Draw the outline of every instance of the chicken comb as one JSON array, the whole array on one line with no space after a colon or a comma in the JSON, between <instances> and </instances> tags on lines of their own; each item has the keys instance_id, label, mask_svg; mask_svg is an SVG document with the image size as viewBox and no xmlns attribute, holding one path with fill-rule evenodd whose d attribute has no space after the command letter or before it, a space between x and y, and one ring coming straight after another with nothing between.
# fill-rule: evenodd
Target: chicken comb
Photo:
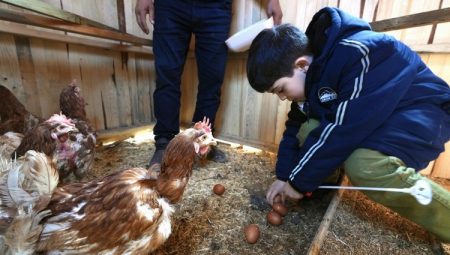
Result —
<instances>
[{"instance_id":1,"label":"chicken comb","mask_svg":"<svg viewBox=\"0 0 450 255\"><path fill-rule=\"evenodd\" d=\"M60 113L61 114L55 114L53 115L47 120L44 122L51 124L59 123L68 125L69 126L75 127L75 125L72 121L71 119L67 118L64 114Z\"/></svg>"},{"instance_id":2,"label":"chicken comb","mask_svg":"<svg viewBox=\"0 0 450 255\"><path fill-rule=\"evenodd\" d=\"M200 121L196 123L195 122L194 129L200 130L198 129L202 129L206 132L204 133L211 133L211 124L209 118L204 117L203 120L204 121Z\"/></svg>"}]
</instances>

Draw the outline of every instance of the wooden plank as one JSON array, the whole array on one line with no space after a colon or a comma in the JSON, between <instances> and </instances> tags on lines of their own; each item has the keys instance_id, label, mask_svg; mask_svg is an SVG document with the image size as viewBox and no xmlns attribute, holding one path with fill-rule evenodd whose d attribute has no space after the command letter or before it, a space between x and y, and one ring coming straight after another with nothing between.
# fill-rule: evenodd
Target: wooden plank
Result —
<instances>
[{"instance_id":1,"label":"wooden plank","mask_svg":"<svg viewBox=\"0 0 450 255\"><path fill-rule=\"evenodd\" d=\"M221 102L216 120L217 131L222 135L240 137L245 138L240 134L241 116L243 113L241 104L242 90L243 85L242 82L242 76L237 74L244 72L243 71L245 67L243 61L238 59L230 59L227 65L222 90Z\"/></svg>"},{"instance_id":2,"label":"wooden plank","mask_svg":"<svg viewBox=\"0 0 450 255\"><path fill-rule=\"evenodd\" d=\"M404 29L402 31L402 35L399 39L403 42L410 44L428 44L429 37L432 30L432 25L425 26L415 27ZM408 11L408 15L420 13L428 11L432 11L438 9L440 0L417 0L413 1L410 1L410 7Z\"/></svg>"},{"instance_id":3,"label":"wooden plank","mask_svg":"<svg viewBox=\"0 0 450 255\"><path fill-rule=\"evenodd\" d=\"M360 5L362 4L361 0L360 1L348 0L340 0L340 4L339 8L356 17L360 17L360 15L363 11L363 6Z\"/></svg>"},{"instance_id":4,"label":"wooden plank","mask_svg":"<svg viewBox=\"0 0 450 255\"><path fill-rule=\"evenodd\" d=\"M17 48L15 44L14 36L4 34L0 34L0 84L8 88L18 99L22 103L27 107L26 102L27 96L22 86L21 69L17 55Z\"/></svg>"},{"instance_id":5,"label":"wooden plank","mask_svg":"<svg viewBox=\"0 0 450 255\"><path fill-rule=\"evenodd\" d=\"M402 17L383 20L377 21L370 23L371 26L374 31L382 32L385 31L395 30L414 27L428 25L435 23L448 22L450 21L450 8L443 8L443 9L426 12L404 16Z\"/></svg>"},{"instance_id":6,"label":"wooden plank","mask_svg":"<svg viewBox=\"0 0 450 255\"><path fill-rule=\"evenodd\" d=\"M151 40L140 38L133 35L87 26L89 25L81 25L75 24L65 21L54 19L32 14L27 14L15 11L8 10L0 8L0 20L10 21L23 24L36 26L58 30L67 32L71 32L90 36L126 42L139 45L145 45L149 46L153 43Z\"/></svg>"},{"instance_id":7,"label":"wooden plank","mask_svg":"<svg viewBox=\"0 0 450 255\"><path fill-rule=\"evenodd\" d=\"M97 143L98 145L119 141L124 140L134 136L136 133L147 132L152 132L154 125L154 123L151 124L124 128L118 128L107 130L101 131L97 133Z\"/></svg>"},{"instance_id":8,"label":"wooden plank","mask_svg":"<svg viewBox=\"0 0 450 255\"><path fill-rule=\"evenodd\" d=\"M434 23L431 30L427 44L432 44L434 40L434 38L436 31L437 25L438 24ZM438 9L442 9L443 4L443 0L441 0L439 1L439 5Z\"/></svg>"},{"instance_id":9,"label":"wooden plank","mask_svg":"<svg viewBox=\"0 0 450 255\"><path fill-rule=\"evenodd\" d=\"M321 247L326 236L328 232L328 229L332 221L333 221L336 210L341 200L343 194L346 190L337 190L332 199L329 205L320 225L311 244L307 253L309 255L319 255ZM348 185L348 181L345 177L341 185Z\"/></svg>"},{"instance_id":10,"label":"wooden plank","mask_svg":"<svg viewBox=\"0 0 450 255\"><path fill-rule=\"evenodd\" d=\"M278 105L280 100L277 95L267 94L263 94L260 110L258 114L260 121L259 129L260 131L260 139L264 142L271 143L275 143L275 139L277 127L277 115ZM250 87L247 81L246 86Z\"/></svg>"},{"instance_id":11,"label":"wooden plank","mask_svg":"<svg viewBox=\"0 0 450 255\"><path fill-rule=\"evenodd\" d=\"M438 76L444 80L449 84L450 84L450 55L448 54L444 54L438 53L440 54L432 53L434 54L429 54L428 59L426 63L429 68Z\"/></svg>"},{"instance_id":12,"label":"wooden plank","mask_svg":"<svg viewBox=\"0 0 450 255\"><path fill-rule=\"evenodd\" d=\"M36 83L36 75L30 47L30 42L27 37L19 36L14 36L17 54L17 58L19 62L20 70L20 74L22 81L22 86L24 91L25 97L26 106L27 110L37 116L42 116L42 113L40 105L39 90Z\"/></svg>"},{"instance_id":13,"label":"wooden plank","mask_svg":"<svg viewBox=\"0 0 450 255\"><path fill-rule=\"evenodd\" d=\"M116 51L137 53L149 55L153 55L152 48L144 46L136 46L127 44L123 44L112 42L101 41L94 39L86 38L82 38L71 35L63 34L58 34L41 30L37 30L26 26L21 24L7 22L5 21L0 21L0 32L10 34L30 37L43 39L47 40L67 43L99 48Z\"/></svg>"},{"instance_id":14,"label":"wooden plank","mask_svg":"<svg viewBox=\"0 0 450 255\"><path fill-rule=\"evenodd\" d=\"M125 13L124 0L116 0L117 6L118 23L119 27L119 31L122 32L126 32L126 28Z\"/></svg>"},{"instance_id":15,"label":"wooden plank","mask_svg":"<svg viewBox=\"0 0 450 255\"><path fill-rule=\"evenodd\" d=\"M71 72L68 57L67 45L62 43L44 41L40 39L34 39L30 39L31 51L35 72L35 78L38 91L37 95L40 100L40 105L43 118L47 118L56 113L60 113L59 100L59 96L62 89L72 81Z\"/></svg>"},{"instance_id":16,"label":"wooden plank","mask_svg":"<svg viewBox=\"0 0 450 255\"><path fill-rule=\"evenodd\" d=\"M420 44L410 45L409 44L410 48L419 53L450 53L450 43L445 43L447 44Z\"/></svg>"},{"instance_id":17,"label":"wooden plank","mask_svg":"<svg viewBox=\"0 0 450 255\"><path fill-rule=\"evenodd\" d=\"M137 107L136 111L137 115L135 116L138 122L138 124L143 123L147 123L151 121L152 112L151 103L152 101L150 93L150 84L151 84L150 80L155 78L151 76L150 68L152 67L150 59L143 56L138 55L135 61L136 65L136 93Z\"/></svg>"},{"instance_id":18,"label":"wooden plank","mask_svg":"<svg viewBox=\"0 0 450 255\"><path fill-rule=\"evenodd\" d=\"M113 62L113 72L112 76L113 88L116 94L117 113L118 119L118 125L122 127L125 126L130 126L132 122L131 119L131 104L129 82L128 78L128 74L134 71L134 70L130 68L128 63L135 60L130 58L130 56L128 56L125 60L121 54L113 54L111 55ZM126 54L131 56L133 58L134 58L134 54Z\"/></svg>"},{"instance_id":19,"label":"wooden plank","mask_svg":"<svg viewBox=\"0 0 450 255\"><path fill-rule=\"evenodd\" d=\"M101 130L105 129L105 114L103 110L101 91L104 86L103 83L107 82L105 76L111 75L108 73L101 73L104 71L103 66L108 64L107 59L102 53L104 52L77 45L68 45L68 57L70 64L72 78L76 78L82 89L82 94L87 104L86 109L87 117L90 121L96 130Z\"/></svg>"},{"instance_id":20,"label":"wooden plank","mask_svg":"<svg viewBox=\"0 0 450 255\"><path fill-rule=\"evenodd\" d=\"M245 62L242 63L244 67L238 75L241 85L239 85L242 89L240 101L241 114L240 123L240 135L247 138L251 140L259 140L263 141L267 138L264 138L261 132L261 125L263 125L262 119L265 118L261 114L264 106L263 102L263 98L271 95L266 95L257 92L253 90L248 83L246 76Z\"/></svg>"},{"instance_id":21,"label":"wooden plank","mask_svg":"<svg viewBox=\"0 0 450 255\"><path fill-rule=\"evenodd\" d=\"M129 91L130 103L131 124L134 126L139 124L138 113L138 108L137 76L138 76L137 71L137 64L136 64L138 56L135 56L135 54L132 54L132 58L131 56L129 63L128 61L128 67L130 71L128 74L128 83Z\"/></svg>"},{"instance_id":22,"label":"wooden plank","mask_svg":"<svg viewBox=\"0 0 450 255\"><path fill-rule=\"evenodd\" d=\"M120 31L116 29L103 24L83 17L63 10L41 1L35 0L0 0L0 2L6 3L12 5L19 7L38 13L51 17L70 22L82 25L86 25L98 28L103 29L119 32Z\"/></svg>"}]
</instances>

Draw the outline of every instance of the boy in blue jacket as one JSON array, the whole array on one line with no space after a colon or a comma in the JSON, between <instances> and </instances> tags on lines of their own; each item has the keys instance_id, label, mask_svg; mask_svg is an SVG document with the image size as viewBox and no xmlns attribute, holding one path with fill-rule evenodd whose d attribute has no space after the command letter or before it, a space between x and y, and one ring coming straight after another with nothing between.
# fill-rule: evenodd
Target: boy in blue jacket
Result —
<instances>
[{"instance_id":1,"label":"boy in blue jacket","mask_svg":"<svg viewBox=\"0 0 450 255\"><path fill-rule=\"evenodd\" d=\"M417 180L424 179L429 182L433 190L432 202L425 206L420 204L409 194L389 192L363 192L371 199L390 208L405 217L421 225L444 241L450 242L450 192L417 173L444 150L444 145L450 138L450 88L444 81L432 73L416 53L393 37L371 31L369 24L338 9L327 7L316 13L304 34L292 25L283 25L262 31L255 39L250 48L247 65L247 73L250 84L257 91L277 94L281 99L292 101L284 134L279 147L276 169L277 179L267 191L267 200L271 205L276 194L300 200L304 193L313 191L343 163L347 176L355 186L402 188L411 187Z\"/></svg>"}]
</instances>

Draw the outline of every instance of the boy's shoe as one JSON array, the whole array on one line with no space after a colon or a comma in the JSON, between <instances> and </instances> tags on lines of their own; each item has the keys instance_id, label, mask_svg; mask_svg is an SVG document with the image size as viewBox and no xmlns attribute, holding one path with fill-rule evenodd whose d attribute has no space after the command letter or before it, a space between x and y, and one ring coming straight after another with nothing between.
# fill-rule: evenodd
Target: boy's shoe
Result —
<instances>
[{"instance_id":1,"label":"boy's shoe","mask_svg":"<svg viewBox=\"0 0 450 255\"><path fill-rule=\"evenodd\" d=\"M206 158L211 161L213 161L219 163L223 163L228 162L228 160L226 154L216 146L211 146L211 148Z\"/></svg>"}]
</instances>

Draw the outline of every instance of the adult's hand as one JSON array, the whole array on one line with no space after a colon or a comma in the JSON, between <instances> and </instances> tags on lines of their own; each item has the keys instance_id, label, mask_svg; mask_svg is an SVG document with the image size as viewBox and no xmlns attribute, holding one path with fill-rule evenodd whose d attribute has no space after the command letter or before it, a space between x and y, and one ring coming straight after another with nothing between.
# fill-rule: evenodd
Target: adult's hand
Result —
<instances>
[{"instance_id":1,"label":"adult's hand","mask_svg":"<svg viewBox=\"0 0 450 255\"><path fill-rule=\"evenodd\" d=\"M283 15L279 1L280 0L269 0L267 7L267 14L269 17L273 17L274 23L276 25L277 25L281 24Z\"/></svg>"},{"instance_id":2,"label":"adult's hand","mask_svg":"<svg viewBox=\"0 0 450 255\"><path fill-rule=\"evenodd\" d=\"M135 8L136 19L139 26L144 33L148 34L149 32L146 17L148 13L148 15L150 23L154 24L154 9L153 0L137 0L137 2Z\"/></svg>"}]
</instances>

